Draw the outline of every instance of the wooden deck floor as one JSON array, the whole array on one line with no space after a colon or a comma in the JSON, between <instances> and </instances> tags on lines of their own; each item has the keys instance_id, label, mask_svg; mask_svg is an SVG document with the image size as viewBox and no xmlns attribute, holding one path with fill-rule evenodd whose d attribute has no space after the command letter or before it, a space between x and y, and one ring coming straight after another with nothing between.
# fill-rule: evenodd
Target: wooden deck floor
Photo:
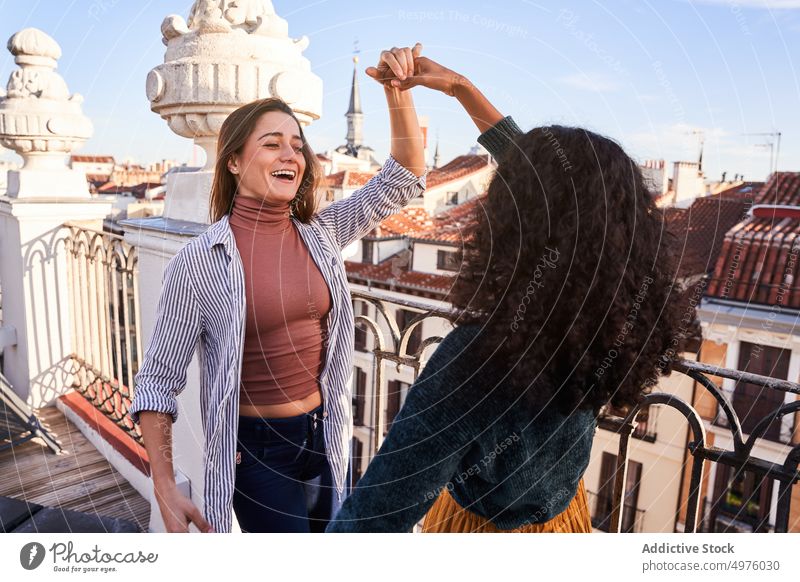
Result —
<instances>
[{"instance_id":1,"label":"wooden deck floor","mask_svg":"<svg viewBox=\"0 0 800 582\"><path fill-rule=\"evenodd\" d=\"M142 531L147 531L150 512L149 504L105 459L74 425L55 406L39 410L39 418L65 450L63 455L55 455L38 437L0 453L0 495L33 502L50 507L67 509L109 517L125 519L136 523Z\"/></svg>"}]
</instances>

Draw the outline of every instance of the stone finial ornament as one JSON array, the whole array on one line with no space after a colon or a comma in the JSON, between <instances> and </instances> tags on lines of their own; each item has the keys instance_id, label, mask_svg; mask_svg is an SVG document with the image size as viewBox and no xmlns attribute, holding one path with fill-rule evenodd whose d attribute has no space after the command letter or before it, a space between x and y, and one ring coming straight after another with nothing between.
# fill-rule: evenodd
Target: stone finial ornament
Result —
<instances>
[{"instance_id":1,"label":"stone finial ornament","mask_svg":"<svg viewBox=\"0 0 800 582\"><path fill-rule=\"evenodd\" d=\"M11 73L4 96L0 97L0 144L18 153L24 160L23 170L53 169L58 170L65 169L68 154L81 145L92 135L93 129L91 122L82 112L81 105L83 98L77 94L70 95L65 81L56 71L57 61L61 55L61 49L55 40L40 30L33 28L26 28L13 35L7 45L19 68Z\"/></svg>"},{"instance_id":2,"label":"stone finial ornament","mask_svg":"<svg viewBox=\"0 0 800 582\"><path fill-rule=\"evenodd\" d=\"M162 23L162 40L167 47L164 63L151 70L147 77L146 91L152 110L164 118L175 133L193 140L206 151L206 171L212 170L216 157L216 140L223 121L234 109L253 100L269 97L280 97L292 107L301 123L306 125L321 116L322 80L311 72L309 60L301 55L308 45L308 38L293 39L288 36L288 22L277 15L270 0L196 0L190 10L188 22L179 16L170 15Z\"/></svg>"}]
</instances>

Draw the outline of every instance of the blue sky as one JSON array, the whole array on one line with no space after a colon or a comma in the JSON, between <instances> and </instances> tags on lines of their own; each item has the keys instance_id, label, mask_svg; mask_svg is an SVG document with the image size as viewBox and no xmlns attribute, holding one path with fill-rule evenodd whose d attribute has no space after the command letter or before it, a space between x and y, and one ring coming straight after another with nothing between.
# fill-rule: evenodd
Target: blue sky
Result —
<instances>
[{"instance_id":1,"label":"blue sky","mask_svg":"<svg viewBox=\"0 0 800 582\"><path fill-rule=\"evenodd\" d=\"M289 21L290 36L308 35L311 42L304 54L323 83L323 116L308 129L309 141L318 152L343 143L354 41L358 39L366 140L383 158L388 151L388 118L381 88L362 72L376 61L381 49L421 42L426 55L471 78L504 113L513 115L524 129L549 123L585 126L618 140L634 158L696 159L698 150L697 130L705 134L704 166L708 177L717 178L722 170L764 180L770 165L769 137L742 134L781 131L779 169L800 171L800 0L707 0L505 1L491 3L468 0L456 2L406 0L402 3L331 0L273 0L277 13ZM84 112L92 119L96 132L79 153L109 154L146 163L166 157L192 162L192 142L176 136L150 108L144 90L147 71L164 61L159 24L168 13L187 16L192 2L185 0L0 0L0 38L5 40L23 27L38 27L54 37L63 49L59 69L71 91L84 95ZM445 161L468 150L475 142L476 131L455 100L424 90L415 90L416 107L429 118L432 142L438 134ZM5 83L15 64L5 49L0 56L0 75ZM0 157L15 159L7 150Z\"/></svg>"}]
</instances>

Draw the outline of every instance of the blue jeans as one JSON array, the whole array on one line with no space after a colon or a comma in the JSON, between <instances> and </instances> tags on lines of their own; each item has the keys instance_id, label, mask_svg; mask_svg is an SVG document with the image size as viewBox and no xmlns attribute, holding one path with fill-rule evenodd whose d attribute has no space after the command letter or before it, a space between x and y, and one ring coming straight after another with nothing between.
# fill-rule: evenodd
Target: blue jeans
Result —
<instances>
[{"instance_id":1,"label":"blue jeans","mask_svg":"<svg viewBox=\"0 0 800 582\"><path fill-rule=\"evenodd\" d=\"M239 421L237 452L242 454L237 463L233 504L234 512L243 532L323 532L332 516L335 492L325 451L322 410L321 406L310 412L287 418L267 418L240 416Z\"/></svg>"}]
</instances>

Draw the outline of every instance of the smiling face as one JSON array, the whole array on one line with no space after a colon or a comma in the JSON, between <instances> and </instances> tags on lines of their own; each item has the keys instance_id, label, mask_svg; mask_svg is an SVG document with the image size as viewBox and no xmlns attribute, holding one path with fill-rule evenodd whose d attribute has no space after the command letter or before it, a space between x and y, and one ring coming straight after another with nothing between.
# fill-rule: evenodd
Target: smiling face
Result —
<instances>
[{"instance_id":1,"label":"smiling face","mask_svg":"<svg viewBox=\"0 0 800 582\"><path fill-rule=\"evenodd\" d=\"M234 155L228 163L228 168L237 178L239 195L256 198L275 205L287 204L295 197L304 174L306 163L302 150L303 143L298 124L292 116L279 111L270 111L261 115L247 139L239 154Z\"/></svg>"}]
</instances>

